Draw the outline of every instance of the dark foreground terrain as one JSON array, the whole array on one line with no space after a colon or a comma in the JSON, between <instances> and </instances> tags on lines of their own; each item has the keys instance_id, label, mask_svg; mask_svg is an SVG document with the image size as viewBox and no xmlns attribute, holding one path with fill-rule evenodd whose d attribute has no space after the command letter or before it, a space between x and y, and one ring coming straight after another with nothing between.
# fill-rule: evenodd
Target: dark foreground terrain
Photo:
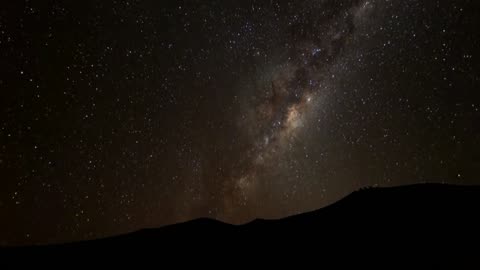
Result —
<instances>
[{"instance_id":1,"label":"dark foreground terrain","mask_svg":"<svg viewBox=\"0 0 480 270\"><path fill-rule=\"evenodd\" d=\"M242 226L229 225L212 220L202 219L157 229L148 229L121 236L93 241L50 246L0 248L2 263L8 268L24 264L67 267L82 265L94 267L100 262L111 266L116 265L152 263L156 266L165 266L168 262L180 267L189 263L225 267L262 261L269 264L298 263L312 262L320 266L327 260L339 264L355 264L366 261L377 262L388 259L389 269L406 261L420 260L422 264L444 266L447 262L456 268L477 268L472 265L480 261L480 187L426 184L402 187L363 189L328 207L312 212L277 220L257 220Z\"/></svg>"}]
</instances>

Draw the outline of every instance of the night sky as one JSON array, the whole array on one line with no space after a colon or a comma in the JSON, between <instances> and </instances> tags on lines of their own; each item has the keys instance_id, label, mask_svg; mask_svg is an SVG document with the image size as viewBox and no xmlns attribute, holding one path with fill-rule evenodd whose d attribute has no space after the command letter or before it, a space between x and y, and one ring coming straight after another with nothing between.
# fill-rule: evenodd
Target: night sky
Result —
<instances>
[{"instance_id":1,"label":"night sky","mask_svg":"<svg viewBox=\"0 0 480 270\"><path fill-rule=\"evenodd\" d=\"M480 184L480 3L476 0L453 1L381 0L234 1L230 0L146 1L23 1L3 2L0 17L0 244L52 243L91 239L203 217L210 217L237 224L256 218L279 218L324 207L363 186L393 186L426 182L461 184Z\"/></svg>"}]
</instances>

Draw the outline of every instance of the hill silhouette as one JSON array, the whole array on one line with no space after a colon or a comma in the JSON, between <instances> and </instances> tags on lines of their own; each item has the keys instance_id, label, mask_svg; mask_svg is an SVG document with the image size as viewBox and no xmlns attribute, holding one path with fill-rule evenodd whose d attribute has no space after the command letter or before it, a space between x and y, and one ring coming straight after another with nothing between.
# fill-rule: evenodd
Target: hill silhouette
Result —
<instances>
[{"instance_id":1,"label":"hill silhouette","mask_svg":"<svg viewBox=\"0 0 480 270\"><path fill-rule=\"evenodd\" d=\"M2 248L0 253L7 259L17 257L33 259L19 261L35 264L57 262L59 258L68 258L80 262L94 258L104 260L109 257L109 264L121 264L138 256L158 260L163 263L168 261L184 264L190 261L194 263L214 263L219 257L243 263L256 260L269 261L277 263L291 260L320 262L316 260L326 254L344 255L344 259L340 259L337 263L349 263L347 254L361 254L373 260L381 259L387 257L400 262L404 259L412 256L430 264L442 264L451 258L457 267L468 262L460 258L466 258L479 249L480 211L480 186L457 186L437 184L420 184L402 187L380 188L368 188L355 192L336 203L316 211L289 217L279 220L257 220L244 225L236 226L209 219L201 219L156 229L147 229L120 236L84 242L45 246ZM175 259L179 254L183 259Z\"/></svg>"}]
</instances>

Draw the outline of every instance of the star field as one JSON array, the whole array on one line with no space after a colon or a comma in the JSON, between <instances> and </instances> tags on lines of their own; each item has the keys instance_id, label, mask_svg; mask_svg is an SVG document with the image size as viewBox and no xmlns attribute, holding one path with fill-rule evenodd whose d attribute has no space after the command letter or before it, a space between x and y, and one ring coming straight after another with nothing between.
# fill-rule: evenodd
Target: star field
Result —
<instances>
[{"instance_id":1,"label":"star field","mask_svg":"<svg viewBox=\"0 0 480 270\"><path fill-rule=\"evenodd\" d=\"M475 1L312 0L302 1L172 1L25 1L6 3L0 11L0 221L0 244L47 243L89 239L204 217L210 217L237 224L257 218L278 218L323 207L362 187L369 186L392 186L426 182L461 184L480 184L477 176L480 165L480 61L478 32L480 5Z\"/></svg>"}]
</instances>

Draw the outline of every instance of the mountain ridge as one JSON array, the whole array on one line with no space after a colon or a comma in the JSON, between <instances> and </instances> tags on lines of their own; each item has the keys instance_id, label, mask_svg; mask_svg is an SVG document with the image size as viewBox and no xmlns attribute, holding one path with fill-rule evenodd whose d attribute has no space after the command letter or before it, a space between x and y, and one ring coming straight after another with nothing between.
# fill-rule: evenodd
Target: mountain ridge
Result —
<instances>
[{"instance_id":1,"label":"mountain ridge","mask_svg":"<svg viewBox=\"0 0 480 270\"><path fill-rule=\"evenodd\" d=\"M293 215L279 220L267 219L257 219L243 225L233 225L212 219L204 218L158 228L149 228L117 236L90 241L41 246L1 248L0 253L23 256L30 254L35 257L48 258L59 256L74 257L78 254L96 256L107 250L116 254L124 254L128 257L145 254L157 254L167 261L180 254L196 257L201 257L207 254L216 254L233 259L239 254L248 253L250 259L266 256L267 252L275 254L272 259L280 255L301 257L324 250L341 248L343 252L372 252L401 251L416 254L431 252L438 257L460 252L468 252L479 243L480 219L480 186L459 186L444 184L417 184L408 186L363 188L330 205L315 211Z\"/></svg>"}]
</instances>

